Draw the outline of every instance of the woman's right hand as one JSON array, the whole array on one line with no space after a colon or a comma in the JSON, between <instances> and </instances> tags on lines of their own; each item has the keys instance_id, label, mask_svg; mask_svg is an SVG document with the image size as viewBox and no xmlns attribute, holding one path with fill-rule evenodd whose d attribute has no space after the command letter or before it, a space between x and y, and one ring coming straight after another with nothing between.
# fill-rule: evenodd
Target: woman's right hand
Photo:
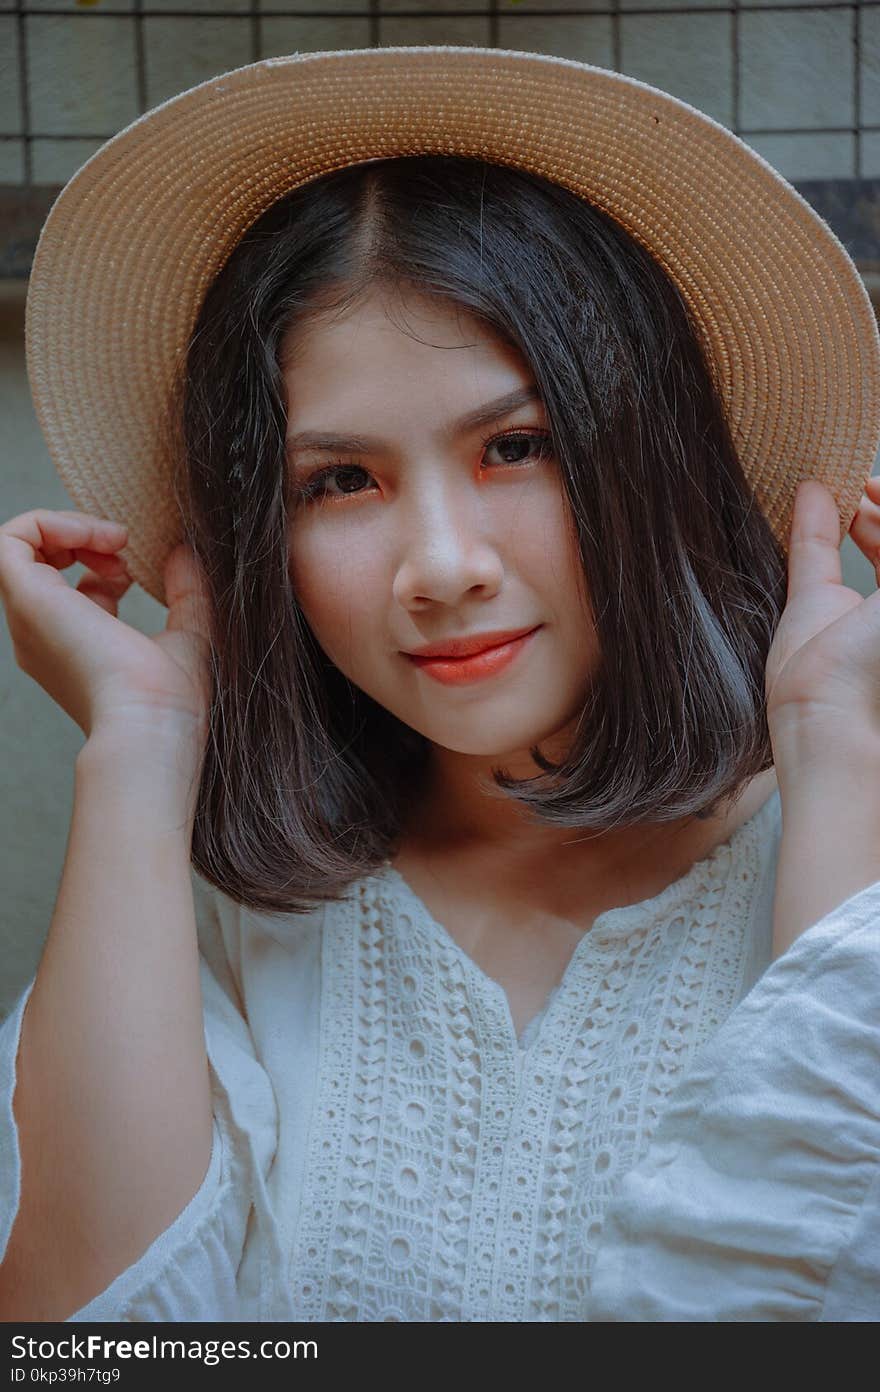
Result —
<instances>
[{"instance_id":1,"label":"woman's right hand","mask_svg":"<svg viewBox=\"0 0 880 1392\"><path fill-rule=\"evenodd\" d=\"M169 608L165 631L149 637L117 618L118 601L133 582L118 552L126 545L126 528L81 512L38 509L20 515L0 525L0 592L17 662L90 737L96 729L137 732L181 725L206 740L211 691L206 589L203 572L191 548L182 543L170 552L163 571ZM74 589L60 572L75 562L89 567Z\"/></svg>"}]
</instances>

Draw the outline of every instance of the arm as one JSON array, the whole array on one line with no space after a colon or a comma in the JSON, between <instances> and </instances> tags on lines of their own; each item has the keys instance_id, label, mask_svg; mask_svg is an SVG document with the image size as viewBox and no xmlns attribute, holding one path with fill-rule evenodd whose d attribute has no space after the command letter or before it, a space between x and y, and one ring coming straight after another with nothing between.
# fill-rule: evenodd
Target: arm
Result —
<instances>
[{"instance_id":1,"label":"arm","mask_svg":"<svg viewBox=\"0 0 880 1392\"><path fill-rule=\"evenodd\" d=\"M825 760L813 760L808 749L789 754L785 764L777 764L783 815L783 827L777 866L774 906L772 960L776 960L808 928L858 892L880 880L880 749L867 734L849 747L840 746L833 769ZM794 768L796 773L786 776L782 767Z\"/></svg>"},{"instance_id":2,"label":"arm","mask_svg":"<svg viewBox=\"0 0 880 1392\"><path fill-rule=\"evenodd\" d=\"M815 479L804 479L798 485L792 517L788 562L787 602L768 654L765 677L767 717L783 811L783 832L777 871L772 958L778 960L804 930L861 890L880 880L880 843L876 840L880 805L880 724L877 695L880 688L880 591L866 597L842 584L840 517L834 495ZM855 541L874 564L880 585L880 510L866 498L850 528Z\"/></svg>"},{"instance_id":3,"label":"arm","mask_svg":"<svg viewBox=\"0 0 880 1392\"><path fill-rule=\"evenodd\" d=\"M100 730L87 741L76 761L74 810L65 864L53 919L23 1021L14 1106L21 1139L22 1177L20 1204L0 1273L0 1317L7 1319L64 1320L128 1267L188 1204L204 1179L211 1155L213 1118L203 1024L195 916L189 864L196 764L179 729L161 729L140 744L137 737Z\"/></svg>"},{"instance_id":4,"label":"arm","mask_svg":"<svg viewBox=\"0 0 880 1392\"><path fill-rule=\"evenodd\" d=\"M838 508L827 489L811 485L800 489L792 528L788 601L767 663L768 718L783 809L783 832L777 869L772 964L695 1059L687 1076L671 1096L646 1154L624 1178L609 1205L592 1278L592 1319L744 1321L878 1318L880 1314L880 1122L880 843L877 836L880 805L880 593L865 599L841 585Z\"/></svg>"}]
</instances>

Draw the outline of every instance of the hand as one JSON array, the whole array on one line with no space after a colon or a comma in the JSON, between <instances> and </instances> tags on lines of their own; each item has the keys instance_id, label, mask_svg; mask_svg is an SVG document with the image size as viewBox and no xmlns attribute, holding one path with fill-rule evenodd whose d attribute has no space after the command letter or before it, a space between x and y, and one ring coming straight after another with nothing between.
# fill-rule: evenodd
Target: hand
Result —
<instances>
[{"instance_id":1,"label":"hand","mask_svg":"<svg viewBox=\"0 0 880 1392\"><path fill-rule=\"evenodd\" d=\"M777 762L788 746L787 733L797 730L800 749L805 735L817 745L827 740L832 762L843 740L855 745L868 735L880 745L880 592L865 597L843 584L839 548L840 521L836 502L827 487L814 478L802 482L795 501L790 540L787 602L768 656L765 681L768 721ZM880 584L880 478L871 478L849 533L873 565Z\"/></svg>"},{"instance_id":2,"label":"hand","mask_svg":"<svg viewBox=\"0 0 880 1392\"><path fill-rule=\"evenodd\" d=\"M132 582L119 554L126 542L126 528L81 512L38 509L18 516L0 526L0 592L18 665L62 707L89 737L97 726L131 733L186 729L201 738L206 735L211 690L205 580L191 549L183 544L173 549L165 560L165 583L169 606L165 632L147 636L117 618L118 601ZM73 589L60 572L75 562L91 567Z\"/></svg>"},{"instance_id":3,"label":"hand","mask_svg":"<svg viewBox=\"0 0 880 1392\"><path fill-rule=\"evenodd\" d=\"M871 476L868 481L857 512L849 529L849 535L873 566L880 585L880 476Z\"/></svg>"}]
</instances>

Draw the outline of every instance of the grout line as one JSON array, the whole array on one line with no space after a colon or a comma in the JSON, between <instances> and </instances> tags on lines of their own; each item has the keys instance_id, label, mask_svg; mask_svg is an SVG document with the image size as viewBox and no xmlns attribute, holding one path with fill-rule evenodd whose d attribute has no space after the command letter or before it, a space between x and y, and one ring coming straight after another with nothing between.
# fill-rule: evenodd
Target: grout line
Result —
<instances>
[{"instance_id":1,"label":"grout line","mask_svg":"<svg viewBox=\"0 0 880 1392\"><path fill-rule=\"evenodd\" d=\"M19 69L19 87L22 129L23 176L26 187L33 183L33 157L31 127L31 108L28 67L28 38L23 0L17 0L15 13L17 25Z\"/></svg>"},{"instance_id":2,"label":"grout line","mask_svg":"<svg viewBox=\"0 0 880 1392\"><path fill-rule=\"evenodd\" d=\"M133 0L134 14L134 35L138 115L146 112L149 103L146 68L143 0Z\"/></svg>"}]
</instances>

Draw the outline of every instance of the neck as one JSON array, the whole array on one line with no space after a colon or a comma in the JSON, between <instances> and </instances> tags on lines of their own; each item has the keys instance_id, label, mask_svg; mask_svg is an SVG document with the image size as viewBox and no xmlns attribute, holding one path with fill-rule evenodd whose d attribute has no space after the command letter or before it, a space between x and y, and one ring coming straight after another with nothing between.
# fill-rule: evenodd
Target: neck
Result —
<instances>
[{"instance_id":1,"label":"neck","mask_svg":"<svg viewBox=\"0 0 880 1392\"><path fill-rule=\"evenodd\" d=\"M428 772L427 786L401 840L397 863L411 865L417 860L438 870L444 862L455 866L457 874L478 876L527 901L552 894L562 903L577 899L588 885L591 893L614 902L624 894L634 902L658 892L725 841L768 800L777 787L773 767L752 779L710 819L684 818L668 823L643 823L599 831L537 823L516 799L492 788L491 767L501 767L516 777L529 777L538 772L530 756L483 758L434 747Z\"/></svg>"}]
</instances>

